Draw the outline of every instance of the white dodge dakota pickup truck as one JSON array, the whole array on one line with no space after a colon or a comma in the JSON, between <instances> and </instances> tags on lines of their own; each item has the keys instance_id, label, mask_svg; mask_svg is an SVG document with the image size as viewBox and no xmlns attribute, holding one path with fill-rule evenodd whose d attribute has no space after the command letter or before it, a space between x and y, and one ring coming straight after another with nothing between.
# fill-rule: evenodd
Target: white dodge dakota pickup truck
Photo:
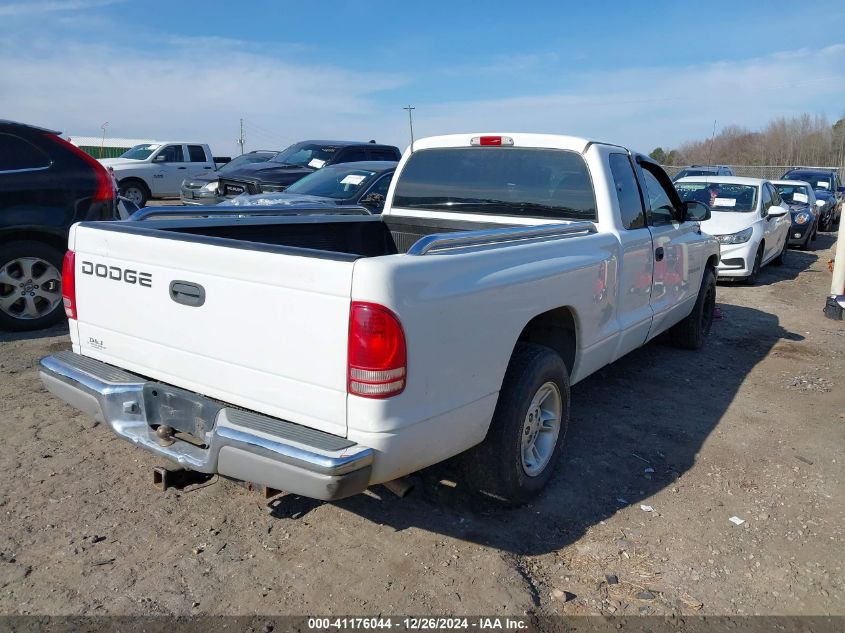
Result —
<instances>
[{"instance_id":1,"label":"white dodge dakota pickup truck","mask_svg":"<svg viewBox=\"0 0 845 633\"><path fill-rule=\"evenodd\" d=\"M552 474L569 420L570 386L666 330L679 347L699 348L711 330L719 243L699 229L710 208L697 202L682 203L666 174L651 159L618 146L566 136L525 134L462 134L421 139L402 157L382 215L293 216L206 217L79 223L71 230L62 281L73 349L41 360L40 377L53 394L111 426L116 435L188 469L222 475L320 499L339 499L392 480L464 452L467 481L479 490L509 503L521 503L540 491Z\"/></svg>"}]
</instances>

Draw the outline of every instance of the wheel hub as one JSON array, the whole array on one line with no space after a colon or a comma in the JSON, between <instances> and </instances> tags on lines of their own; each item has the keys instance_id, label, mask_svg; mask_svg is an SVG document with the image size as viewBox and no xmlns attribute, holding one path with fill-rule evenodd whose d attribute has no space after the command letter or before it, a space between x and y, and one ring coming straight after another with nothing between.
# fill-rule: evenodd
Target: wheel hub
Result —
<instances>
[{"instance_id":1,"label":"wheel hub","mask_svg":"<svg viewBox=\"0 0 845 633\"><path fill-rule=\"evenodd\" d=\"M552 458L560 430L562 411L562 400L558 386L551 382L547 382L541 386L532 400L524 419L521 435L521 458L523 469L527 475L533 477L542 473Z\"/></svg>"}]
</instances>

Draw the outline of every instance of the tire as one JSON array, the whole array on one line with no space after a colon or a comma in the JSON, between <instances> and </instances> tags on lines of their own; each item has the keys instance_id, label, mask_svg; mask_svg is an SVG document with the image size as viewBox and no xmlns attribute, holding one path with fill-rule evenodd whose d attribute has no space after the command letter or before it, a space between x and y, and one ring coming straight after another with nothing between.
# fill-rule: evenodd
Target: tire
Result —
<instances>
[{"instance_id":1,"label":"tire","mask_svg":"<svg viewBox=\"0 0 845 633\"><path fill-rule=\"evenodd\" d=\"M815 239L815 229L811 227L811 228L802 244L798 248L803 251L809 251L811 247L810 243Z\"/></svg>"},{"instance_id":2,"label":"tire","mask_svg":"<svg viewBox=\"0 0 845 633\"><path fill-rule=\"evenodd\" d=\"M120 183L119 191L119 195L126 198L137 205L140 209L144 207L150 196L149 190L142 181L134 180L125 180Z\"/></svg>"},{"instance_id":3,"label":"tire","mask_svg":"<svg viewBox=\"0 0 845 633\"><path fill-rule=\"evenodd\" d=\"M760 271L762 267L762 261L764 245L761 243L757 251L751 274L746 277L744 281L748 285L754 285L758 279Z\"/></svg>"},{"instance_id":4,"label":"tire","mask_svg":"<svg viewBox=\"0 0 845 633\"><path fill-rule=\"evenodd\" d=\"M57 249L43 242L24 240L4 243L0 247L0 329L12 331L27 331L41 329L53 324L65 318L61 292L61 276L63 253Z\"/></svg>"},{"instance_id":5,"label":"tire","mask_svg":"<svg viewBox=\"0 0 845 633\"><path fill-rule=\"evenodd\" d=\"M701 348L711 331L715 306L716 292L716 277L712 268L708 267L705 271L699 293L692 311L688 316L670 329L670 337L672 345L679 348L691 350L696 350Z\"/></svg>"},{"instance_id":6,"label":"tire","mask_svg":"<svg viewBox=\"0 0 845 633\"><path fill-rule=\"evenodd\" d=\"M783 248L782 249L778 256L773 259L772 262L775 265L780 266L784 264L787 255L788 245L788 235L784 242Z\"/></svg>"},{"instance_id":7,"label":"tire","mask_svg":"<svg viewBox=\"0 0 845 633\"><path fill-rule=\"evenodd\" d=\"M511 506L521 505L534 497L546 486L555 469L568 425L570 406L569 377L568 372L560 356L550 348L532 343L517 343L506 372L495 411L485 440L465 454L463 461L464 474L475 491ZM535 413L555 414L555 405L559 413L557 422L547 419L549 430L544 433L541 428L544 424L533 417ZM526 463L526 454L531 454L529 443L536 448L539 459L532 458ZM535 408L539 397L546 409ZM556 435L552 426L558 424Z\"/></svg>"}]
</instances>

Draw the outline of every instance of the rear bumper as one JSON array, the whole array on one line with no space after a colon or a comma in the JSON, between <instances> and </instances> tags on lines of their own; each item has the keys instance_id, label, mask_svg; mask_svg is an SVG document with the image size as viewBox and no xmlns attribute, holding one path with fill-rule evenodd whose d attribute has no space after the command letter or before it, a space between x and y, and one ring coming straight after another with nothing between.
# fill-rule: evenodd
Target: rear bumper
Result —
<instances>
[{"instance_id":1,"label":"rear bumper","mask_svg":"<svg viewBox=\"0 0 845 633\"><path fill-rule=\"evenodd\" d=\"M155 454L173 461L188 469L208 473L215 473L322 500L339 499L362 492L370 483L374 451L343 438L281 420L233 408L196 394L185 393L194 417L190 427L200 430L191 436L194 443L178 438L166 446L156 435L153 426L161 423L162 415L150 398L161 385L104 363L70 352L62 352L40 360L40 377L46 388L53 394L76 408L109 425L118 436ZM172 389L177 399L181 390Z\"/></svg>"}]
</instances>

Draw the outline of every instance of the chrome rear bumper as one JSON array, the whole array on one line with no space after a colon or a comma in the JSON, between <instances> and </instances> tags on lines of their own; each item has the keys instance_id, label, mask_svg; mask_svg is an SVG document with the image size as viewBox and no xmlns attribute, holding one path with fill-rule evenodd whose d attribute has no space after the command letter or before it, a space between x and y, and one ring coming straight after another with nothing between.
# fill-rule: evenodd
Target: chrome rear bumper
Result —
<instances>
[{"instance_id":1,"label":"chrome rear bumper","mask_svg":"<svg viewBox=\"0 0 845 633\"><path fill-rule=\"evenodd\" d=\"M41 359L40 378L50 392L76 408L109 425L118 436L194 471L219 474L318 499L329 500L338 499L362 492L369 484L374 451L343 438L281 420L234 408L202 396L154 382L99 361L71 352L62 352ZM172 444L164 445L152 427L161 423L163 410L178 417L192 429L191 442L175 438ZM169 399L164 403L158 403L159 391Z\"/></svg>"}]
</instances>

